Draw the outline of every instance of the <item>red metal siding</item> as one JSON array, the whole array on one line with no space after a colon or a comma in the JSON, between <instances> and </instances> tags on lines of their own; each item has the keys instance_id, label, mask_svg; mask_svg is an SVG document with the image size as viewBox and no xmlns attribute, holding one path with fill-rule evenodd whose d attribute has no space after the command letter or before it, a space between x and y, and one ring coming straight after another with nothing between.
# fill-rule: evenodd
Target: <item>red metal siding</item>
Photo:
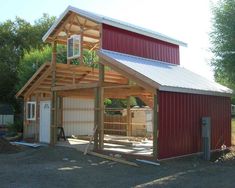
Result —
<instances>
[{"instance_id":1,"label":"red metal siding","mask_svg":"<svg viewBox=\"0 0 235 188\"><path fill-rule=\"evenodd\" d=\"M212 133L211 137L212 149L218 149L223 143L227 146L231 146L231 102L229 97L210 96L193 94L176 93L168 92L163 92L159 91L159 107L158 120L159 126L158 149L159 159L160 159L201 152L202 139L201 134L201 117L206 116L211 116L211 123Z\"/></svg>"},{"instance_id":2,"label":"red metal siding","mask_svg":"<svg viewBox=\"0 0 235 188\"><path fill-rule=\"evenodd\" d=\"M179 55L179 46L166 42L156 39L142 35L136 33L121 29L104 24L103 23L102 40L102 48L105 49L138 56L162 61L174 64L180 64Z\"/></svg>"}]
</instances>

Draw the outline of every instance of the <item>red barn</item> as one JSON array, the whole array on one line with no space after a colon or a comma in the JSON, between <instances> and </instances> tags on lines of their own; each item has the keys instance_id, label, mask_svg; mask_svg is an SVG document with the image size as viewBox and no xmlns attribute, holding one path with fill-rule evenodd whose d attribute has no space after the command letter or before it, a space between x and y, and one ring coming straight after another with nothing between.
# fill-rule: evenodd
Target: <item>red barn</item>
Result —
<instances>
[{"instance_id":1,"label":"red barn","mask_svg":"<svg viewBox=\"0 0 235 188\"><path fill-rule=\"evenodd\" d=\"M127 107L127 115L126 122L120 124L118 131L115 126L107 128L106 115L106 109L103 104L105 98L129 99L131 95L140 99L153 110L153 155L155 159L161 159L197 153L202 151L202 134L201 117L211 117L211 150L219 149L222 144L231 146L231 111L230 100L232 91L224 86L208 80L180 66L179 51L179 46L186 46L185 43L156 32L106 17L98 15L69 6L61 16L55 22L42 39L53 44L52 62L44 64L17 94L17 97L23 97L25 102L24 137L33 136L37 141L55 144L57 139L57 129L63 127L67 136L74 134L90 134L94 127L94 148L100 150L104 149L104 135L106 130L123 132L127 136L131 136L132 131L129 107ZM58 45L68 45L68 59L66 65L56 60ZM95 63L94 58L88 61L81 55L86 50L97 53L99 60ZM73 64L72 58L76 58L79 65Z\"/></svg>"}]
</instances>

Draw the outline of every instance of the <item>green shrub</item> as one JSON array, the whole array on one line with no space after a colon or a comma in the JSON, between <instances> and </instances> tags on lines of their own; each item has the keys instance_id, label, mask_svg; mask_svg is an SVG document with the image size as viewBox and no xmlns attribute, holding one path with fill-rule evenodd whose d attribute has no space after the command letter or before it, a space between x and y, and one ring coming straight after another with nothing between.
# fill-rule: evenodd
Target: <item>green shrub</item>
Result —
<instances>
[{"instance_id":1,"label":"green shrub","mask_svg":"<svg viewBox=\"0 0 235 188\"><path fill-rule=\"evenodd\" d=\"M17 133L21 132L22 134L23 130L23 122L21 121L15 121L14 123L10 124L7 125L7 136L13 136L17 135Z\"/></svg>"}]
</instances>

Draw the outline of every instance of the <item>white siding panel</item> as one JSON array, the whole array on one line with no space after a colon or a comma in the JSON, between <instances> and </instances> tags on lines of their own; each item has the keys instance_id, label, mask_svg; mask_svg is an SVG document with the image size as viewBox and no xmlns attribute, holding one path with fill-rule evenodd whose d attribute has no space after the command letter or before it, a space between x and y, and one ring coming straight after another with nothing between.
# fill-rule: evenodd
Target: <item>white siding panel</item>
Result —
<instances>
[{"instance_id":1,"label":"white siding panel","mask_svg":"<svg viewBox=\"0 0 235 188\"><path fill-rule=\"evenodd\" d=\"M0 125L5 125L14 123L14 115L0 115Z\"/></svg>"},{"instance_id":2,"label":"white siding panel","mask_svg":"<svg viewBox=\"0 0 235 188\"><path fill-rule=\"evenodd\" d=\"M147 126L146 129L147 127L147 132L150 133L154 132L153 131L153 111L151 110L147 111L146 112L146 122Z\"/></svg>"},{"instance_id":3,"label":"white siding panel","mask_svg":"<svg viewBox=\"0 0 235 188\"><path fill-rule=\"evenodd\" d=\"M93 133L94 121L94 99L87 99L71 98L67 98L67 97L63 99L63 126L65 133L66 136L77 135L90 135Z\"/></svg>"}]
</instances>

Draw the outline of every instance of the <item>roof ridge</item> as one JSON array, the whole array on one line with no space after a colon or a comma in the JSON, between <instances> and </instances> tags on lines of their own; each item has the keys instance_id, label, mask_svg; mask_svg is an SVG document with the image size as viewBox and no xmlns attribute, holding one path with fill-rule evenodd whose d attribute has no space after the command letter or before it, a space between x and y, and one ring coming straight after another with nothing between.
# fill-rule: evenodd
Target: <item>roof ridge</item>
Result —
<instances>
[{"instance_id":1,"label":"roof ridge","mask_svg":"<svg viewBox=\"0 0 235 188\"><path fill-rule=\"evenodd\" d=\"M187 44L184 42L179 40L163 34L146 28L136 25L110 17L98 14L85 10L74 7L69 5L65 10L58 18L51 27L42 38L44 43L51 33L60 22L66 14L70 11L74 12L81 15L81 16L89 18L94 21L100 23L110 25L114 27L115 27L126 30L146 36L160 40L173 44L187 47Z\"/></svg>"}]
</instances>

